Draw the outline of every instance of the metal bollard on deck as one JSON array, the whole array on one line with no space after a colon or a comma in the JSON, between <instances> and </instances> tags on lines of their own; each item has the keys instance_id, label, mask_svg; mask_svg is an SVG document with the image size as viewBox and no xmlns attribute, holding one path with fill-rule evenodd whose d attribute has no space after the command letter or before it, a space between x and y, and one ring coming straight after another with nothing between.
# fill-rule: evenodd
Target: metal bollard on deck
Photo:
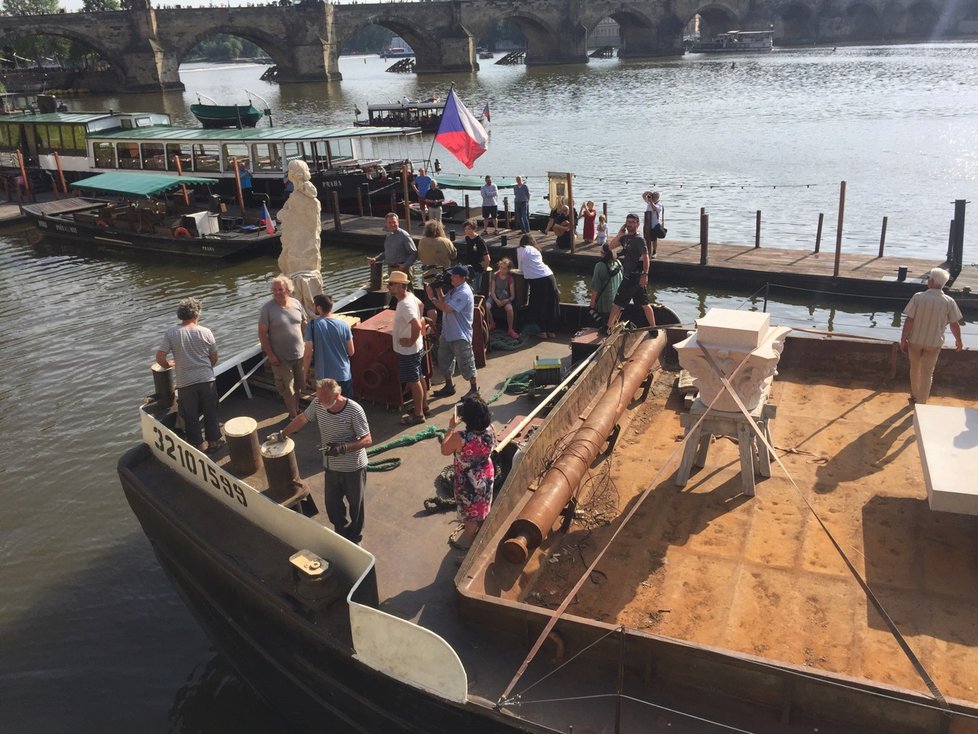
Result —
<instances>
[{"instance_id":1,"label":"metal bollard on deck","mask_svg":"<svg viewBox=\"0 0 978 734\"><path fill-rule=\"evenodd\" d=\"M258 427L257 421L247 416L239 416L226 421L223 428L224 434L227 442L229 458L229 471L240 477L248 476L257 472L260 465L260 450L257 431Z\"/></svg>"},{"instance_id":2,"label":"metal bollard on deck","mask_svg":"<svg viewBox=\"0 0 978 734\"><path fill-rule=\"evenodd\" d=\"M153 374L156 401L159 407L164 410L168 410L173 404L175 400L174 376L172 367L164 367L154 362L151 367Z\"/></svg>"}]
</instances>

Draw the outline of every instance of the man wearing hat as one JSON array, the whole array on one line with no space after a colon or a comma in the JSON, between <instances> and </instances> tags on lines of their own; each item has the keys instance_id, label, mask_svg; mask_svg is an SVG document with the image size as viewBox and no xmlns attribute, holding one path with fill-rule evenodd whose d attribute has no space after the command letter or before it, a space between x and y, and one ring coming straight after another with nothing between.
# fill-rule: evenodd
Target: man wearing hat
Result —
<instances>
[{"instance_id":1,"label":"man wearing hat","mask_svg":"<svg viewBox=\"0 0 978 734\"><path fill-rule=\"evenodd\" d=\"M401 416L401 423L407 425L424 424L427 405L422 373L424 323L422 313L423 305L412 291L409 277L404 273L397 270L389 274L387 281L388 289L397 302L392 330L393 347L396 354L400 384L408 386L413 400L413 413L407 413Z\"/></svg>"},{"instance_id":2,"label":"man wearing hat","mask_svg":"<svg viewBox=\"0 0 978 734\"><path fill-rule=\"evenodd\" d=\"M930 395L934 370L944 342L946 328L949 326L955 338L955 349L960 352L963 347L959 322L962 315L955 301L942 291L950 276L948 271L936 267L927 274L927 290L913 295L903 312L907 316L901 335L900 348L909 358L910 366L911 404L926 404Z\"/></svg>"},{"instance_id":3,"label":"man wearing hat","mask_svg":"<svg viewBox=\"0 0 978 734\"><path fill-rule=\"evenodd\" d=\"M610 249L619 246L623 247L622 260L623 279L618 289L607 323L608 332L616 325L623 308L633 302L642 308L649 326L655 327L655 318L649 302L647 290L649 277L650 257L643 238L637 234L640 220L636 213L628 213L625 224L609 245Z\"/></svg>"},{"instance_id":4,"label":"man wearing hat","mask_svg":"<svg viewBox=\"0 0 978 734\"><path fill-rule=\"evenodd\" d=\"M462 265L456 265L448 270L452 287L448 292L443 294L441 290L426 286L426 290L435 308L442 312L442 329L439 342L438 357L439 369L445 378L445 385L432 394L436 397L449 397L457 392L452 380L457 359L462 376L470 381L470 389L463 397L478 396L477 374L472 346L473 330L474 295L467 283L468 269Z\"/></svg>"}]
</instances>

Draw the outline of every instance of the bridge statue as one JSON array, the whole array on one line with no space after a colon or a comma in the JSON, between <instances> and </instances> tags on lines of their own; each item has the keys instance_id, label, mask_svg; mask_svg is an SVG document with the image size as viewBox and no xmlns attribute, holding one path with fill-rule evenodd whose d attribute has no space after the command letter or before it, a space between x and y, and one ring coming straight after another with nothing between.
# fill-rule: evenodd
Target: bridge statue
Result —
<instances>
[{"instance_id":1,"label":"bridge statue","mask_svg":"<svg viewBox=\"0 0 978 734\"><path fill-rule=\"evenodd\" d=\"M314 316L313 297L324 292L321 271L320 237L321 231L321 205L307 165L303 160L291 160L288 166L288 177L294 189L277 217L281 226L281 236L282 252L278 260L279 270L293 280L295 287L293 295L302 303L309 318Z\"/></svg>"}]
</instances>

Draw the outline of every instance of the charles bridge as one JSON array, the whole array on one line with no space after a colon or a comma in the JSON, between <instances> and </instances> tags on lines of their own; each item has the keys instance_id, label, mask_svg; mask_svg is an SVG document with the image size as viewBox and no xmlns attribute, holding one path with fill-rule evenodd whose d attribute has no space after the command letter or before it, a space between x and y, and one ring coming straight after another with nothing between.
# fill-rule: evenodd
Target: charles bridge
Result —
<instances>
[{"instance_id":1,"label":"charles bridge","mask_svg":"<svg viewBox=\"0 0 978 734\"><path fill-rule=\"evenodd\" d=\"M515 23L526 37L526 64L533 65L587 63L587 35L608 16L620 25L619 57L631 59L681 55L684 28L695 15L700 15L700 35L705 38L727 30L773 30L777 45L797 45L944 39L978 34L978 0L663 0L446 0L338 5L315 0L255 7L152 8L147 0L131 0L129 10L0 17L0 46L33 35L55 35L75 40L99 52L118 77L120 92L182 89L178 66L199 42L220 33L245 38L263 49L278 67L278 82L327 81L339 80L338 53L351 36L370 23L384 26L403 38L414 48L418 74L478 71L476 44L500 18Z\"/></svg>"}]
</instances>

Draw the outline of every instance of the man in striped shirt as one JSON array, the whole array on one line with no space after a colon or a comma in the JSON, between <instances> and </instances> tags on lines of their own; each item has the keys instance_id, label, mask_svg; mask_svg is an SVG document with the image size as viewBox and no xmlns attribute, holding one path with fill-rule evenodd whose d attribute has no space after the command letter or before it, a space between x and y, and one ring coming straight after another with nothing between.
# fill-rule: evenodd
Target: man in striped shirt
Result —
<instances>
[{"instance_id":1,"label":"man in striped shirt","mask_svg":"<svg viewBox=\"0 0 978 734\"><path fill-rule=\"evenodd\" d=\"M327 378L316 381L316 398L306 410L290 422L280 434L281 441L314 420L319 426L324 468L324 490L327 516L339 535L357 544L361 542L364 519L363 500L366 486L367 448L372 445L372 437L364 410L358 403L342 395L342 391L335 379Z\"/></svg>"},{"instance_id":2,"label":"man in striped shirt","mask_svg":"<svg viewBox=\"0 0 978 734\"><path fill-rule=\"evenodd\" d=\"M907 317L901 334L900 349L909 357L911 390L910 403L926 404L930 395L934 370L943 344L946 330L949 325L955 340L955 349L960 352L963 347L959 322L962 315L955 301L942 290L951 275L945 270L936 267L928 273L927 290L914 295L904 310Z\"/></svg>"}]
</instances>

